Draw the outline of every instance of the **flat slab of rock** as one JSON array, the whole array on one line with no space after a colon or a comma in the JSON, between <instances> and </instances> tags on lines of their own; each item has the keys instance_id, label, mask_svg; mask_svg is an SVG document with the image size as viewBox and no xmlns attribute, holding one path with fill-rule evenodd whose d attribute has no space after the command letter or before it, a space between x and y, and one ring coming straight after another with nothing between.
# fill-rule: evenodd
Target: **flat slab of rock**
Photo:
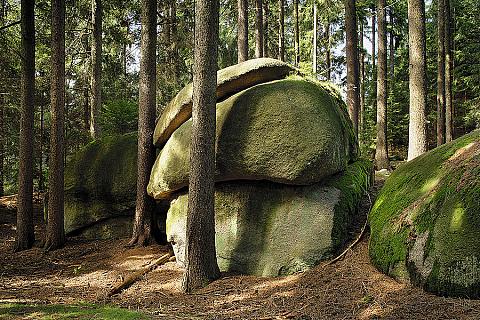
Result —
<instances>
[{"instance_id":1,"label":"flat slab of rock","mask_svg":"<svg viewBox=\"0 0 480 320\"><path fill-rule=\"evenodd\" d=\"M356 157L357 147L351 123L346 112L345 102L328 86L298 78L274 81L258 85L245 90L217 104L216 153L216 181L243 180L265 180L294 185L306 185L319 182L326 177L344 170L349 162ZM153 167L147 192L156 199L168 198L172 193L188 185L190 153L191 119L182 125L175 131L159 154Z\"/></svg>"},{"instance_id":2,"label":"flat slab of rock","mask_svg":"<svg viewBox=\"0 0 480 320\"><path fill-rule=\"evenodd\" d=\"M283 79L295 70L287 64L278 60L267 58L256 59L248 60L244 62L218 71L217 76L217 100L222 100L249 87L262 83L274 80ZM154 144L158 147L163 146L173 132L191 117L192 111L192 104L193 84L191 83L180 91L166 107L163 112L156 125L153 138Z\"/></svg>"},{"instance_id":3,"label":"flat slab of rock","mask_svg":"<svg viewBox=\"0 0 480 320\"><path fill-rule=\"evenodd\" d=\"M369 216L371 229L370 252L371 261L382 271L396 278L407 281L428 291L441 295L480 298L480 132L478 130L433 150L401 166L393 172L384 185Z\"/></svg>"},{"instance_id":4,"label":"flat slab of rock","mask_svg":"<svg viewBox=\"0 0 480 320\"><path fill-rule=\"evenodd\" d=\"M285 275L306 270L316 265L319 261L327 259L343 247L348 237L348 229L356 212L360 199L372 181L371 176L372 164L363 160L352 163L344 173L334 176L324 183L310 186L288 186L265 181L240 181L216 184L215 196L217 260L222 271L230 271L263 276L272 276ZM181 194L173 200L167 215L167 240L171 242L179 265L183 265L184 258L188 194Z\"/></svg>"},{"instance_id":5,"label":"flat slab of rock","mask_svg":"<svg viewBox=\"0 0 480 320\"><path fill-rule=\"evenodd\" d=\"M106 138L92 142L76 153L68 163L65 169L65 215L64 224L66 233L83 234L90 238L116 238L131 235L131 221L135 210L137 171L136 165L137 161L137 133L132 133L124 135Z\"/></svg>"}]
</instances>

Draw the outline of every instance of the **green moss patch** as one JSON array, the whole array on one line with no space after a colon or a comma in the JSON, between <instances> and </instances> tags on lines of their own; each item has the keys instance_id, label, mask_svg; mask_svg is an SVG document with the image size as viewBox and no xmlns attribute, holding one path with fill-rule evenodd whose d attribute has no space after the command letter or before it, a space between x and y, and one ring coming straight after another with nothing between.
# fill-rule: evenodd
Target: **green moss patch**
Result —
<instances>
[{"instance_id":1,"label":"green moss patch","mask_svg":"<svg viewBox=\"0 0 480 320\"><path fill-rule=\"evenodd\" d=\"M370 254L373 263L382 271L398 278L408 279L413 283L435 293L446 295L480 297L480 131L477 130L454 141L433 150L399 167L386 182L369 216L371 229Z\"/></svg>"},{"instance_id":2,"label":"green moss patch","mask_svg":"<svg viewBox=\"0 0 480 320\"><path fill-rule=\"evenodd\" d=\"M112 319L121 320L134 320L149 319L151 318L143 314L111 306L87 304L71 305L51 305L29 304L0 304L0 319L39 319L43 320L66 319L99 319L108 320Z\"/></svg>"}]
</instances>

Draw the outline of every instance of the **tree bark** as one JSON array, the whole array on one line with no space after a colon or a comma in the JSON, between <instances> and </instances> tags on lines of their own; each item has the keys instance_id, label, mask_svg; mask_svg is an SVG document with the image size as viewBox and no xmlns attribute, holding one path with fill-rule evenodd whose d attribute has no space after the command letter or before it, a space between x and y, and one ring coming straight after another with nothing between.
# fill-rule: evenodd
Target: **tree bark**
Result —
<instances>
[{"instance_id":1,"label":"tree bark","mask_svg":"<svg viewBox=\"0 0 480 320\"><path fill-rule=\"evenodd\" d=\"M376 106L377 100L376 101L377 91L377 83L376 79L377 75L376 64L376 17L376 10L374 5L372 8L372 18L371 16L372 24L372 52L371 57L372 55L372 84L373 82L372 90L373 88L372 96L375 97L373 100L373 106L375 110Z\"/></svg>"},{"instance_id":2,"label":"tree bark","mask_svg":"<svg viewBox=\"0 0 480 320\"><path fill-rule=\"evenodd\" d=\"M268 0L264 0L263 3L263 35L264 33L263 40L263 54L264 58L269 56L268 43L268 19L269 11Z\"/></svg>"},{"instance_id":3,"label":"tree bark","mask_svg":"<svg viewBox=\"0 0 480 320\"><path fill-rule=\"evenodd\" d=\"M393 9L391 6L389 12L390 23L391 29L389 35L389 45L390 65L389 63L390 71L389 69L391 82L393 84L394 80L395 60L395 47L394 32L393 27L394 29L394 18Z\"/></svg>"},{"instance_id":4,"label":"tree bark","mask_svg":"<svg viewBox=\"0 0 480 320\"><path fill-rule=\"evenodd\" d=\"M180 72L178 67L179 63L178 52L178 42L177 23L176 10L177 12L176 5L176 0L171 0L169 7L169 12L171 35L171 55L170 53L171 61L171 65L173 69L173 74L175 78L173 82L176 82L180 75L179 72Z\"/></svg>"},{"instance_id":5,"label":"tree bark","mask_svg":"<svg viewBox=\"0 0 480 320\"><path fill-rule=\"evenodd\" d=\"M316 79L317 76L317 31L318 33L317 26L318 22L317 19L317 5L316 1L314 1L313 12L313 45L312 52L313 50L312 59L312 68L313 74Z\"/></svg>"},{"instance_id":6,"label":"tree bark","mask_svg":"<svg viewBox=\"0 0 480 320\"><path fill-rule=\"evenodd\" d=\"M284 0L279 0L278 4L279 6L279 41L278 45L279 45L278 59L282 61L285 61L285 49L284 28Z\"/></svg>"},{"instance_id":7,"label":"tree bark","mask_svg":"<svg viewBox=\"0 0 480 320\"><path fill-rule=\"evenodd\" d=\"M409 89L410 93L409 128L409 136L408 159L409 161L424 153L427 149L426 126L426 54L426 40L425 17L425 4L424 0L408 0L409 41Z\"/></svg>"},{"instance_id":8,"label":"tree bark","mask_svg":"<svg viewBox=\"0 0 480 320\"><path fill-rule=\"evenodd\" d=\"M364 43L364 26L362 20L360 23L360 30L359 34L360 36L359 43L360 49L359 47L360 77L360 100L359 123L359 136L361 140L364 128L365 106L365 87L364 83L365 79L365 66Z\"/></svg>"},{"instance_id":9,"label":"tree bark","mask_svg":"<svg viewBox=\"0 0 480 320\"><path fill-rule=\"evenodd\" d=\"M294 39L295 47L295 66L299 67L300 63L300 52L299 33L300 33L299 28L299 18L298 1L300 0L294 0L294 12L295 16L294 33L295 41Z\"/></svg>"},{"instance_id":10,"label":"tree bark","mask_svg":"<svg viewBox=\"0 0 480 320\"><path fill-rule=\"evenodd\" d=\"M92 22L93 26L91 52L91 64L92 68L91 81L90 126L90 135L92 139L98 139L100 136L100 130L98 120L100 110L102 105L101 88L102 58L102 0L92 0Z\"/></svg>"},{"instance_id":11,"label":"tree bark","mask_svg":"<svg viewBox=\"0 0 480 320\"><path fill-rule=\"evenodd\" d=\"M347 73L347 102L349 114L353 124L355 134L358 138L358 114L360 103L360 96L359 91L360 87L359 82L359 70L358 47L357 24L355 0L345 0L345 17L346 39L346 51Z\"/></svg>"},{"instance_id":12,"label":"tree bark","mask_svg":"<svg viewBox=\"0 0 480 320\"><path fill-rule=\"evenodd\" d=\"M446 125L446 142L449 142L453 140L454 133L453 118L453 96L452 92L453 74L453 63L452 40L452 33L451 28L452 24L451 5L450 0L445 0L445 68L445 101L446 111L445 115Z\"/></svg>"},{"instance_id":13,"label":"tree bark","mask_svg":"<svg viewBox=\"0 0 480 320\"><path fill-rule=\"evenodd\" d=\"M378 170L385 169L389 169L387 130L387 39L386 16L386 0L378 0L377 10L378 24L378 55L377 78L377 135L375 161L375 165Z\"/></svg>"},{"instance_id":14,"label":"tree bark","mask_svg":"<svg viewBox=\"0 0 480 320\"><path fill-rule=\"evenodd\" d=\"M263 1L261 0L255 0L256 8L255 32L255 56L256 58L260 58L264 56L263 49Z\"/></svg>"},{"instance_id":15,"label":"tree bark","mask_svg":"<svg viewBox=\"0 0 480 320\"><path fill-rule=\"evenodd\" d=\"M220 276L220 273L216 258L215 239L214 188L215 158L215 118L217 69L219 6L218 0L213 1L197 0L196 7L194 65L192 124L192 133L190 157L190 171L188 207L186 234L186 270L183 281L182 288L186 292L202 287Z\"/></svg>"},{"instance_id":16,"label":"tree bark","mask_svg":"<svg viewBox=\"0 0 480 320\"><path fill-rule=\"evenodd\" d=\"M248 60L248 0L237 0L238 4L238 19L237 23L238 37L237 41L238 47L238 63L244 62L244 61Z\"/></svg>"},{"instance_id":17,"label":"tree bark","mask_svg":"<svg viewBox=\"0 0 480 320\"><path fill-rule=\"evenodd\" d=\"M17 223L16 228L15 251L21 251L31 248L35 240L33 220L33 149L34 143L33 139L34 121L34 103L35 81L35 51L34 0L22 0L21 5L22 53L23 57L22 62L21 112L19 143L19 159L18 190Z\"/></svg>"},{"instance_id":18,"label":"tree bark","mask_svg":"<svg viewBox=\"0 0 480 320\"><path fill-rule=\"evenodd\" d=\"M52 23L51 46L52 50L51 63L51 121L50 144L49 172L48 211L48 218L45 247L46 251L57 249L63 246L65 241L64 222L64 161L63 157L64 151L64 119L65 97L65 0L52 0Z\"/></svg>"},{"instance_id":19,"label":"tree bark","mask_svg":"<svg viewBox=\"0 0 480 320\"><path fill-rule=\"evenodd\" d=\"M438 45L437 58L437 147L445 143L445 44L445 22L444 18L445 10L444 0L438 0L438 4L437 23L437 31L438 37L437 41Z\"/></svg>"},{"instance_id":20,"label":"tree bark","mask_svg":"<svg viewBox=\"0 0 480 320\"><path fill-rule=\"evenodd\" d=\"M5 143L4 139L5 135L4 128L4 124L5 120L4 119L5 115L4 110L4 106L6 101L5 96L2 95L1 98L3 98L0 102L0 196L4 196L4 182L5 178L4 169L4 157L5 159L4 148Z\"/></svg>"},{"instance_id":21,"label":"tree bark","mask_svg":"<svg viewBox=\"0 0 480 320\"><path fill-rule=\"evenodd\" d=\"M332 69L331 62L331 42L330 27L331 29L330 21L327 21L327 24L325 30L326 33L325 34L327 46L326 51L326 77L327 81L330 81L331 79L331 67Z\"/></svg>"},{"instance_id":22,"label":"tree bark","mask_svg":"<svg viewBox=\"0 0 480 320\"><path fill-rule=\"evenodd\" d=\"M44 107L43 102L40 107L40 150L39 155L40 159L39 160L39 181L38 185L39 191L41 194L45 189L44 183L43 168L43 163L44 155L43 157L44 143L44 117L45 119L44 112Z\"/></svg>"},{"instance_id":23,"label":"tree bark","mask_svg":"<svg viewBox=\"0 0 480 320\"><path fill-rule=\"evenodd\" d=\"M152 139L155 125L156 99L156 37L157 15L156 11L157 5L157 0L141 0L141 54L139 84L139 107L138 130L138 148L137 171L137 188L136 207L132 238L129 243L130 246L137 245L146 245L152 243L152 215L154 207L154 200L147 193L147 187L149 180L151 170L155 160L155 151Z\"/></svg>"}]
</instances>

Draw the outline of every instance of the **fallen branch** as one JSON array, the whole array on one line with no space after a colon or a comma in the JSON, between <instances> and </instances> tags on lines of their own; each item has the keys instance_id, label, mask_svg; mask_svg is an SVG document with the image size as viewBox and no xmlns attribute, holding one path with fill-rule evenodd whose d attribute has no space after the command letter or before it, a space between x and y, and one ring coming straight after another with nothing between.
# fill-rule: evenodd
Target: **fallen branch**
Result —
<instances>
[{"instance_id":1,"label":"fallen branch","mask_svg":"<svg viewBox=\"0 0 480 320\"><path fill-rule=\"evenodd\" d=\"M146 267L136 272L129 276L121 283L117 285L108 293L108 297L116 294L127 288L143 276L157 267L170 261L174 261L174 254L170 253L165 254L156 260L151 263Z\"/></svg>"},{"instance_id":2,"label":"fallen branch","mask_svg":"<svg viewBox=\"0 0 480 320\"><path fill-rule=\"evenodd\" d=\"M0 31L2 31L3 30L19 24L21 23L21 20L17 21L16 21L6 25L0 27Z\"/></svg>"},{"instance_id":3,"label":"fallen branch","mask_svg":"<svg viewBox=\"0 0 480 320\"><path fill-rule=\"evenodd\" d=\"M349 245L342 253L332 260L329 261L325 266L331 265L332 264L338 261L344 257L348 251L352 249L362 238L366 228L368 224L368 212L370 212L372 205L370 194L367 191L367 197L368 195L370 205L368 210L366 219L364 224L359 235L354 242Z\"/></svg>"}]
</instances>

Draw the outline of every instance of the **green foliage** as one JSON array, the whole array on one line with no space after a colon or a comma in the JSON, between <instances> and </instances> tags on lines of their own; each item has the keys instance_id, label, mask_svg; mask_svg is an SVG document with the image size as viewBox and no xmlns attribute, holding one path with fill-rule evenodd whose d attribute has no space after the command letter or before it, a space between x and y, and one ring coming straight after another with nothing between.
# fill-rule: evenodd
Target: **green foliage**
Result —
<instances>
[{"instance_id":1,"label":"green foliage","mask_svg":"<svg viewBox=\"0 0 480 320\"><path fill-rule=\"evenodd\" d=\"M0 319L4 320L22 318L47 320L60 319L76 319L81 320L85 319L120 320L134 320L149 319L151 318L141 313L106 305L85 304L71 305L61 305L21 304L16 304L8 303L6 304L0 304Z\"/></svg>"},{"instance_id":2,"label":"green foliage","mask_svg":"<svg viewBox=\"0 0 480 320\"><path fill-rule=\"evenodd\" d=\"M137 130L138 120L138 106L136 102L125 100L112 100L103 105L100 117L100 124L104 135L116 135L128 133Z\"/></svg>"}]
</instances>

